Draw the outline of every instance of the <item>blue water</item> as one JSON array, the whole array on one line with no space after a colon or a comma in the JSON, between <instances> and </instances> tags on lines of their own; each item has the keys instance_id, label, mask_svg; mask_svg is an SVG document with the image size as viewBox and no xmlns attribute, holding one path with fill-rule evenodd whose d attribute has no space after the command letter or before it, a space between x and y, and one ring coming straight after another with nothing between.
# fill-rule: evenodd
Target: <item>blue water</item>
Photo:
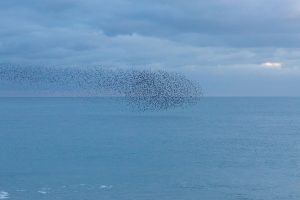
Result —
<instances>
[{"instance_id":1,"label":"blue water","mask_svg":"<svg viewBox=\"0 0 300 200\"><path fill-rule=\"evenodd\" d=\"M0 199L31 200L173 200L247 200L300 200L300 98L203 98L197 106L161 112L142 113L132 112L117 98L0 98Z\"/></svg>"}]
</instances>

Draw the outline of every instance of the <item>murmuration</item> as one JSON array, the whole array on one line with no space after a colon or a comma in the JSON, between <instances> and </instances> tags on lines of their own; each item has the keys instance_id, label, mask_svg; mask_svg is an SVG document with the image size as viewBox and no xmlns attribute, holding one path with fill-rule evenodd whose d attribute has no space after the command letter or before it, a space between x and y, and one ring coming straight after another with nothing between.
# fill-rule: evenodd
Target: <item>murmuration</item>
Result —
<instances>
[{"instance_id":1,"label":"murmuration","mask_svg":"<svg viewBox=\"0 0 300 200\"><path fill-rule=\"evenodd\" d=\"M53 90L70 90L85 91L88 93L99 96L109 93L115 96L124 96L128 105L135 110L139 111L156 110L165 110L173 108L196 104L201 96L201 88L198 83L190 80L180 73L170 72L162 70L143 70L121 69L109 69L102 67L88 67L84 68L72 67L46 67L26 66L0 65L0 80L10 82L22 86L26 85L37 90L41 89L50 88Z\"/></svg>"}]
</instances>

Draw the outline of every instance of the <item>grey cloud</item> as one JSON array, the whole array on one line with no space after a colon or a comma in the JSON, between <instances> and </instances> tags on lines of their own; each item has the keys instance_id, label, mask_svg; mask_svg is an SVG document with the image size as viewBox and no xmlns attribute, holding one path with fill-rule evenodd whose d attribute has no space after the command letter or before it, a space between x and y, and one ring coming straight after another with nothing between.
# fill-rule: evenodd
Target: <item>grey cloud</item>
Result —
<instances>
[{"instance_id":1,"label":"grey cloud","mask_svg":"<svg viewBox=\"0 0 300 200\"><path fill-rule=\"evenodd\" d=\"M182 38L186 35L194 34L201 38L202 35L206 35L205 42L199 42L194 45L203 46L224 46L235 47L272 46L279 47L298 46L299 40L298 34L300 30L297 15L291 15L292 11L297 1L291 0L284 1L274 0L254 1L247 0L243 1L231 0L196 1L192 0L186 1L150 1L124 0L104 1L89 0L85 1L81 0L41 1L34 0L28 1L13 0L8 3L5 1L1 6L2 16L19 20L27 19L30 22L37 25L46 26L74 27L80 25L87 26L96 30L100 30L109 35L137 34L174 40ZM185 38L179 42L186 42Z\"/></svg>"},{"instance_id":2,"label":"grey cloud","mask_svg":"<svg viewBox=\"0 0 300 200\"><path fill-rule=\"evenodd\" d=\"M99 65L123 67L143 67L162 68L170 70L180 70L191 75L196 74L198 78L211 83L211 79L215 79L215 85L234 80L243 82L243 78L232 78L232 76L244 76L248 73L258 78L261 74L265 75L262 79L272 78L280 74L286 77L290 75L299 75L300 49L300 22L300 3L296 0L222 0L200 1L193 0L179 1L155 0L151 1L139 0L56 0L49 1L43 0L6 0L0 2L0 63L7 63L32 65L78 65L82 66L91 65ZM263 62L278 62L283 63L283 69L276 72L267 71L258 67ZM248 82L260 82L253 78ZM280 78L278 84L283 83ZM293 81L298 84L295 77Z\"/></svg>"}]
</instances>

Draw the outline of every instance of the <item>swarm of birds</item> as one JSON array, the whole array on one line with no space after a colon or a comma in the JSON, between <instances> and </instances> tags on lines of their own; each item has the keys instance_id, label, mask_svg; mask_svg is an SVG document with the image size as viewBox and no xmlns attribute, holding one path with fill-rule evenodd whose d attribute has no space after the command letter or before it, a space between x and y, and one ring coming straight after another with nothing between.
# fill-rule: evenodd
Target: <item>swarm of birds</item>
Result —
<instances>
[{"instance_id":1,"label":"swarm of birds","mask_svg":"<svg viewBox=\"0 0 300 200\"><path fill-rule=\"evenodd\" d=\"M126 101L133 109L141 111L152 110L163 110L197 103L198 100L201 95L201 89L197 83L186 78L182 74L160 70L156 71L148 70L134 70L108 69L101 67L89 67L85 68L65 67L42 67L24 66L0 65L0 80L7 81L36 88L47 88L67 90L67 89L78 90L83 90L100 96L106 93L123 96L125 97Z\"/></svg>"}]
</instances>

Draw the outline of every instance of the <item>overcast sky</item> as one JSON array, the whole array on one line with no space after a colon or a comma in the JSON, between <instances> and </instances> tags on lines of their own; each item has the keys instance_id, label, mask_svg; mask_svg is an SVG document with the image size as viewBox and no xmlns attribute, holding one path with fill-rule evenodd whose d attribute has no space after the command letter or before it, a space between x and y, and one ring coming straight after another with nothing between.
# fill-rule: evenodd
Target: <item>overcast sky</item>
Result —
<instances>
[{"instance_id":1,"label":"overcast sky","mask_svg":"<svg viewBox=\"0 0 300 200\"><path fill-rule=\"evenodd\" d=\"M300 95L300 1L296 0L211 0L207 1L187 0L77 0L0 0L0 63L46 66L81 66L100 65L108 67L121 67L163 69L182 72L193 79L198 80L203 88L205 95L245 96L269 95L273 96ZM0 92L6 89L2 84Z\"/></svg>"}]
</instances>

